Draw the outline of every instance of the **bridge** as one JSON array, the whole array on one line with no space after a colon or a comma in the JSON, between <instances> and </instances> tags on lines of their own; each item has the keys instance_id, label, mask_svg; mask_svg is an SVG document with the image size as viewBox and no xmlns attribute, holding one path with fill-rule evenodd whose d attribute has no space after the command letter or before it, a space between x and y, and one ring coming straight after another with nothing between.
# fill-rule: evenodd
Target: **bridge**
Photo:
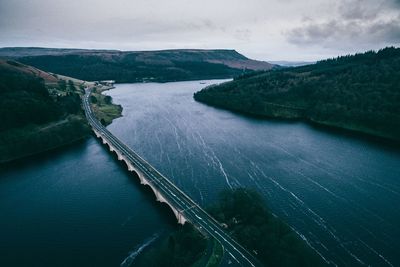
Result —
<instances>
[{"instance_id":1,"label":"bridge","mask_svg":"<svg viewBox=\"0 0 400 267\"><path fill-rule=\"evenodd\" d=\"M177 219L178 223L182 224L189 222L199 229L201 232L206 233L217 240L223 247L225 252L232 258L232 262L239 266L250 266L254 267L262 266L254 256L239 244L226 232L221 224L217 221L181 190L146 161L104 127L97 119L92 111L89 101L91 90L86 88L86 92L83 98L83 106L88 121L95 135L100 138L103 144L108 146L109 150L117 155L118 160L125 162L128 170L136 173L140 180L141 184L149 186L155 194L157 201L165 203L171 208Z\"/></svg>"}]
</instances>

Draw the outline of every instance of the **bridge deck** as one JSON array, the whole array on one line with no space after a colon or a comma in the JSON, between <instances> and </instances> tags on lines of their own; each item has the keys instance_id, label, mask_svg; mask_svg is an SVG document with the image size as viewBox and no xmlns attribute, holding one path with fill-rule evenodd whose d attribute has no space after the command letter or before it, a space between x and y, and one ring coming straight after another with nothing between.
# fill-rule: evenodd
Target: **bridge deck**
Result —
<instances>
[{"instance_id":1,"label":"bridge deck","mask_svg":"<svg viewBox=\"0 0 400 267\"><path fill-rule=\"evenodd\" d=\"M225 251L231 257L233 262L240 266L262 266L256 258L233 239L213 217L204 210L194 201L168 179L159 172L150 164L141 157L104 127L95 117L91 109L89 102L90 91L88 88L83 100L83 105L87 119L96 135L109 145L111 150L116 152L120 160L124 160L127 164L129 169L137 172L143 183L147 184L152 188L156 195L158 200L165 202L171 207L177 217L179 224L188 221L198 228L207 233L218 241L223 247Z\"/></svg>"}]
</instances>

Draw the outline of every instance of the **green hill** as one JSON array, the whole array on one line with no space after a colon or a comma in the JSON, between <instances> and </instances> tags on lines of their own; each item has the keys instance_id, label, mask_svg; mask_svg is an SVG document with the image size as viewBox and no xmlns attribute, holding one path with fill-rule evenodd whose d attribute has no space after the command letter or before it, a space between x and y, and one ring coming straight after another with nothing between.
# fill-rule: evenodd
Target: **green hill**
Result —
<instances>
[{"instance_id":1,"label":"green hill","mask_svg":"<svg viewBox=\"0 0 400 267\"><path fill-rule=\"evenodd\" d=\"M274 66L266 62L248 59L234 50L201 50L197 49L177 50L145 51L90 50L80 49L27 48L0 48L0 57L15 59L26 64L31 65L46 71L90 81L101 80L115 80L120 83L127 82L158 81L157 82L235 77L241 74L246 70L265 70L270 69Z\"/></svg>"},{"instance_id":2,"label":"green hill","mask_svg":"<svg viewBox=\"0 0 400 267\"><path fill-rule=\"evenodd\" d=\"M267 117L290 119L304 119L311 122L357 131L395 140L400 140L400 49L391 47L376 52L372 51L360 54L345 56L318 62L314 65L260 72L244 75L230 82L204 89L194 95L195 100L219 107L248 114Z\"/></svg>"},{"instance_id":3,"label":"green hill","mask_svg":"<svg viewBox=\"0 0 400 267\"><path fill-rule=\"evenodd\" d=\"M32 67L11 60L5 61L0 60L0 113L2 119L0 125L0 163L53 148L74 141L83 137L89 133L89 129L87 125L80 106L80 90L72 81L68 82L53 75Z\"/></svg>"}]
</instances>

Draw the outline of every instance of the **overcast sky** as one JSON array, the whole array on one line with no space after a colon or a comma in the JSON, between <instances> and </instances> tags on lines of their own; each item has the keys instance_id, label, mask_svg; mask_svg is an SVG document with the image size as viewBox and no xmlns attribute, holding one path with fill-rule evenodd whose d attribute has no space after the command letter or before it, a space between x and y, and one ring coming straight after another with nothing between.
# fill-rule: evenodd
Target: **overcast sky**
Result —
<instances>
[{"instance_id":1,"label":"overcast sky","mask_svg":"<svg viewBox=\"0 0 400 267\"><path fill-rule=\"evenodd\" d=\"M221 48L234 49L251 58L263 60L314 60L373 49L400 45L400 0L234 0L78 0L0 0L0 46L27 46L92 48L130 50L148 50L178 48Z\"/></svg>"}]
</instances>

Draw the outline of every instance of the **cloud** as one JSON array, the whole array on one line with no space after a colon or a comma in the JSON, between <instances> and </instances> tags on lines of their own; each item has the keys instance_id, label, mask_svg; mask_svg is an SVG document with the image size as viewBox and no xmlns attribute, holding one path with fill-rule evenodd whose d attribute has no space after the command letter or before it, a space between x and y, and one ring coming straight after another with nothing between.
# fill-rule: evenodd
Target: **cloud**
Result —
<instances>
[{"instance_id":1,"label":"cloud","mask_svg":"<svg viewBox=\"0 0 400 267\"><path fill-rule=\"evenodd\" d=\"M375 19L379 14L380 9L381 9L384 2L379 0L374 1L364 0L345 0L339 5L338 10L341 18L348 20L368 20Z\"/></svg>"},{"instance_id":2,"label":"cloud","mask_svg":"<svg viewBox=\"0 0 400 267\"><path fill-rule=\"evenodd\" d=\"M334 16L328 19L322 20L308 18L304 20L301 26L293 28L285 32L287 40L291 43L300 46L318 45L329 49L340 48L346 49L359 47L378 47L388 45L400 45L400 0L344 0L337 5Z\"/></svg>"},{"instance_id":3,"label":"cloud","mask_svg":"<svg viewBox=\"0 0 400 267\"><path fill-rule=\"evenodd\" d=\"M399 45L399 20L400 0L309 0L305 1L287 0L204 0L200 1L178 0L112 0L82 0L78 1L64 0L0 0L0 46L26 46L71 47L132 50L145 50L175 48L221 48L236 49L247 56L262 60L315 60L346 53L360 52L366 50L380 48L386 45Z\"/></svg>"},{"instance_id":4,"label":"cloud","mask_svg":"<svg viewBox=\"0 0 400 267\"><path fill-rule=\"evenodd\" d=\"M241 41L250 41L252 34L251 30L246 28L247 29L238 29L236 30L234 35L236 39L240 40Z\"/></svg>"},{"instance_id":5,"label":"cloud","mask_svg":"<svg viewBox=\"0 0 400 267\"><path fill-rule=\"evenodd\" d=\"M344 45L348 44L357 45L361 43L393 43L400 44L400 17L399 17L385 21L383 20L378 20L370 22L347 21L337 20L331 20L327 22L319 23L311 22L299 28L292 29L288 35L288 39L291 43L300 45L321 44L329 47L330 46Z\"/></svg>"}]
</instances>

